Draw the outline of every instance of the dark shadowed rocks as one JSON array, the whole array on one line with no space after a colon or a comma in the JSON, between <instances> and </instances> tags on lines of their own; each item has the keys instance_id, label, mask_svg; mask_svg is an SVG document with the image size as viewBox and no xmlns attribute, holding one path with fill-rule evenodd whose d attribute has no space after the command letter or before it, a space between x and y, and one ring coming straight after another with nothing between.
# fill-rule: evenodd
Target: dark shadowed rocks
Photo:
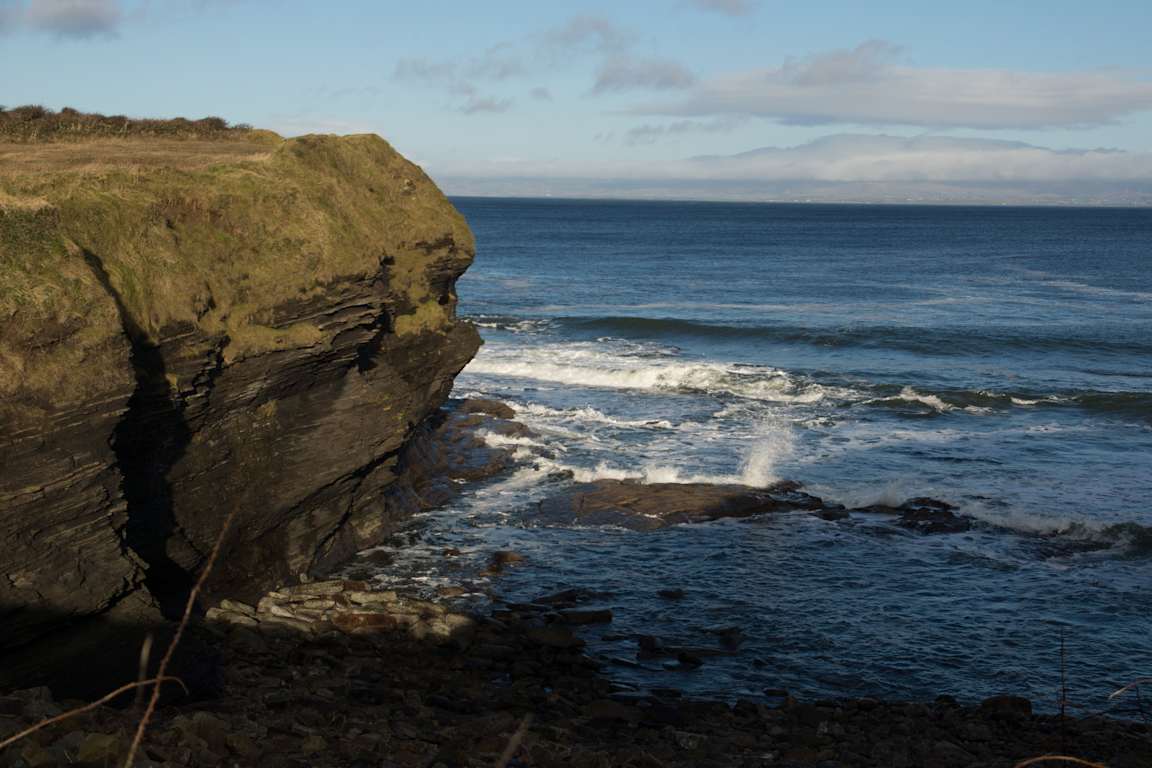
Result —
<instances>
[{"instance_id":1,"label":"dark shadowed rocks","mask_svg":"<svg viewBox=\"0 0 1152 768\"><path fill-rule=\"evenodd\" d=\"M955 508L946 502L924 497L911 499L898 506L879 505L850 509L805 492L796 481L783 481L761 488L733 484L673 483L646 484L635 480L600 480L575 484L541 501L524 513L527 520L535 525L578 526L617 526L639 531L650 531L678 524L707 522L727 518L747 518L763 514L793 512L811 514L830 522L852 521L853 515L882 515L892 517L896 526L924 534L960 533L971 529L972 519L955 513ZM671 588L659 594L666 599L678 599L683 594Z\"/></svg>"},{"instance_id":2,"label":"dark shadowed rocks","mask_svg":"<svg viewBox=\"0 0 1152 768\"><path fill-rule=\"evenodd\" d=\"M921 534L961 533L970 530L972 526L972 519L955 514L955 506L943 501L925 497L917 497L906 501L899 506L877 505L854 509L850 511L895 516L897 525Z\"/></svg>"},{"instance_id":3,"label":"dark shadowed rocks","mask_svg":"<svg viewBox=\"0 0 1152 768\"><path fill-rule=\"evenodd\" d=\"M335 580L276 590L250 606L230 600L191 631L210 639L222 658L222 690L212 700L180 701L157 711L138 765L206 768L224 765L339 767L387 765L403 768L494 766L512 743L512 765L728 768L732 766L841 766L853 768L1010 766L1043 754L1069 754L1114 768L1143 768L1152 757L1149 726L1099 717L1065 718L1031 713L1027 700L999 696L980 705L852 700L803 701L781 690L724 701L695 699L668 685L642 689L605 679L569 626L539 623L541 607L502 612L502 618L457 614L442 606L389 592L373 592L360 583ZM0 752L0 768L36 765L121 765L138 713L131 707L103 707ZM64 705L43 688L18 691L0 698L0 739L36 720L59 713ZM698 653L665 649L670 682L708 660Z\"/></svg>"}]
</instances>

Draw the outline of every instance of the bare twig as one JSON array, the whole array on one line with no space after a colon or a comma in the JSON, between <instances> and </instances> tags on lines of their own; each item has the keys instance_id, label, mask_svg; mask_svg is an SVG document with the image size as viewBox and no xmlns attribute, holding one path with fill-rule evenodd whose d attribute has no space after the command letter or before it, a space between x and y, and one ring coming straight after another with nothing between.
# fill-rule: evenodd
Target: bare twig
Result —
<instances>
[{"instance_id":1,"label":"bare twig","mask_svg":"<svg viewBox=\"0 0 1152 768\"><path fill-rule=\"evenodd\" d=\"M1060 628L1060 675L1061 681L1059 703L1060 730L1061 750L1067 752L1067 702L1068 698L1066 666L1066 652L1065 629L1063 624Z\"/></svg>"},{"instance_id":2,"label":"bare twig","mask_svg":"<svg viewBox=\"0 0 1152 768\"><path fill-rule=\"evenodd\" d=\"M1139 688L1142 684L1152 684L1152 677L1147 677L1145 678L1140 678L1117 690L1109 695L1109 699L1115 699L1131 690Z\"/></svg>"},{"instance_id":3,"label":"bare twig","mask_svg":"<svg viewBox=\"0 0 1152 768\"><path fill-rule=\"evenodd\" d=\"M0 751L5 748L38 731L55 724L95 709L129 691L149 686L159 689L161 683L168 682L173 682L179 685L187 692L187 688L179 678L168 676L158 676L151 679L143 680L127 684L109 693L98 700L42 721L11 736L0 742Z\"/></svg>"},{"instance_id":4,"label":"bare twig","mask_svg":"<svg viewBox=\"0 0 1152 768\"><path fill-rule=\"evenodd\" d=\"M1147 683L1152 685L1152 678L1139 678L1131 683L1115 691L1109 696L1109 700L1116 699L1130 691L1135 691L1137 708L1142 720L1146 725L1149 724L1149 718L1144 706L1141 689L1141 685Z\"/></svg>"},{"instance_id":5,"label":"bare twig","mask_svg":"<svg viewBox=\"0 0 1152 768\"><path fill-rule=\"evenodd\" d=\"M154 637L150 631L146 636L142 644L139 661L138 676L138 680L142 680L146 679L149 666ZM143 703L144 691L142 687L137 689L133 708L139 710Z\"/></svg>"},{"instance_id":6,"label":"bare twig","mask_svg":"<svg viewBox=\"0 0 1152 768\"><path fill-rule=\"evenodd\" d=\"M495 768L506 768L519 749L526 734L531 724L533 717L529 712L522 720L518 728L510 738L501 756L495 764Z\"/></svg>"},{"instance_id":7,"label":"bare twig","mask_svg":"<svg viewBox=\"0 0 1152 768\"><path fill-rule=\"evenodd\" d=\"M225 519L211 551L194 586L188 596L184 611L175 633L157 668L157 677L163 676L170 664L192 614L198 597L213 568L227 534L239 508L239 505L233 507ZM135 733L124 763L124 768L131 768L159 699L161 689L157 686L152 689L152 694Z\"/></svg>"},{"instance_id":8,"label":"bare twig","mask_svg":"<svg viewBox=\"0 0 1152 768\"><path fill-rule=\"evenodd\" d=\"M1088 761L1075 757L1059 755L1050 755L1032 758L1018 763L1013 768L1026 768L1029 766L1050 762L1059 763L1066 763L1075 765L1086 766L1089 768L1108 768L1105 765Z\"/></svg>"}]
</instances>

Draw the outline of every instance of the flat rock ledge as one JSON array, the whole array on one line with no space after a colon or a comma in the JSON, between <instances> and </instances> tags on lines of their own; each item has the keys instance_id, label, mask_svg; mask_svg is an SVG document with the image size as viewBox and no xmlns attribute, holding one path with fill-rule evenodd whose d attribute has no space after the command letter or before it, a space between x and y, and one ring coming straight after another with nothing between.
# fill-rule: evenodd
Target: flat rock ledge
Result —
<instances>
[{"instance_id":1,"label":"flat rock ledge","mask_svg":"<svg viewBox=\"0 0 1152 768\"><path fill-rule=\"evenodd\" d=\"M464 616L440 605L367 589L362 582L328 580L274 591L254 605L226 600L190 628L189 647L205 649L200 667L188 664L179 672L189 683L197 675L201 694L192 700L171 695L155 716L135 768L240 766L262 768L464 768L495 766L510 743L515 756L507 766L617 768L798 766L894 768L1009 768L1021 760L1045 754L1072 754L1116 768L1135 768L1152 764L1152 728L1143 724L1097 718L1069 719L1034 714L1029 700L1004 695L967 707L944 695L931 703L886 702L867 699L802 702L782 691L765 692L764 699L728 702L691 699L672 687L642 690L606 679L578 636L583 623L612 621L610 611L578 608L598 597L577 589L542 597L530 605L499 604L489 615ZM140 712L127 701L55 725L0 751L0 768L121 766ZM57 701L45 687L0 694L0 739L81 702Z\"/></svg>"},{"instance_id":2,"label":"flat rock ledge","mask_svg":"<svg viewBox=\"0 0 1152 768\"><path fill-rule=\"evenodd\" d=\"M295 632L305 636L321 637L338 633L350 635L369 635L387 631L399 632L414 640L436 643L453 643L466 644L474 632L476 622L468 616L451 612L441 604L399 597L395 591L371 590L366 582L335 580L300 585L268 593L254 606L237 601L225 600L207 611L206 621L273 633Z\"/></svg>"},{"instance_id":3,"label":"flat rock ledge","mask_svg":"<svg viewBox=\"0 0 1152 768\"><path fill-rule=\"evenodd\" d=\"M921 534L956 533L968 531L973 523L969 518L956 514L954 506L939 500L922 497L911 499L897 506L879 505L849 509L803 491L800 482L782 481L760 488L736 484L684 483L646 484L635 480L610 479L578 484L539 502L524 515L536 525L581 526L611 525L641 531L654 530L672 525L708 522L728 518L745 518L777 512L805 512L832 521L850 519L854 514L891 516L899 527Z\"/></svg>"}]
</instances>

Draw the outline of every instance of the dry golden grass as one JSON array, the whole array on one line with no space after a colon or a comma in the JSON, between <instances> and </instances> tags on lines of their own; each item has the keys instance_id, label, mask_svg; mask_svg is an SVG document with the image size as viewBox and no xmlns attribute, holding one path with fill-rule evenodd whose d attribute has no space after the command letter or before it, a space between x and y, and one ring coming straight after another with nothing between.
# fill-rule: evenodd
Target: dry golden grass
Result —
<instances>
[{"instance_id":1,"label":"dry golden grass","mask_svg":"<svg viewBox=\"0 0 1152 768\"><path fill-rule=\"evenodd\" d=\"M15 175L64 171L71 172L97 172L110 169L167 167L184 169L199 168L239 161L266 160L271 156L278 138L268 132L255 132L251 138L206 139L102 138L63 143L34 143L0 142L0 174Z\"/></svg>"}]
</instances>

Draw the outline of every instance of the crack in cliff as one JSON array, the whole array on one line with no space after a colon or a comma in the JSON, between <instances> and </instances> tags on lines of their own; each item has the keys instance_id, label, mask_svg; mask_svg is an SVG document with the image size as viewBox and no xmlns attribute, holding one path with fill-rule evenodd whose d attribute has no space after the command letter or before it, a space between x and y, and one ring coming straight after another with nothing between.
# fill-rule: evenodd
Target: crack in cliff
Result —
<instances>
[{"instance_id":1,"label":"crack in cliff","mask_svg":"<svg viewBox=\"0 0 1152 768\"><path fill-rule=\"evenodd\" d=\"M385 311L365 327L372 330L372 334L368 340L358 345L355 351L355 363L358 371L363 374L377 367L376 358L381 350L386 337L393 332L393 326L392 319Z\"/></svg>"},{"instance_id":2,"label":"crack in cliff","mask_svg":"<svg viewBox=\"0 0 1152 768\"><path fill-rule=\"evenodd\" d=\"M355 512L359 493L367 477L374 471L399 453L402 448L380 456L346 476L341 480L352 480L353 486L349 489L347 505L339 520L337 520L330 531L317 542L309 568L310 572L315 571L318 564L328 552L330 543L346 528Z\"/></svg>"},{"instance_id":3,"label":"crack in cliff","mask_svg":"<svg viewBox=\"0 0 1152 768\"><path fill-rule=\"evenodd\" d=\"M179 615L193 583L192 574L175 562L167 552L167 543L176 528L171 487L167 476L170 469L183 455L191 439L191 432L185 420L183 403L168 378L167 366L160 348L148 335L126 305L99 256L85 249L82 254L97 280L115 304L124 334L130 344L130 358L136 383L125 413L114 430L111 443L121 474L121 489L127 504L127 522L121 534L125 545L145 563L144 585L155 600L163 615L171 619Z\"/></svg>"}]
</instances>

